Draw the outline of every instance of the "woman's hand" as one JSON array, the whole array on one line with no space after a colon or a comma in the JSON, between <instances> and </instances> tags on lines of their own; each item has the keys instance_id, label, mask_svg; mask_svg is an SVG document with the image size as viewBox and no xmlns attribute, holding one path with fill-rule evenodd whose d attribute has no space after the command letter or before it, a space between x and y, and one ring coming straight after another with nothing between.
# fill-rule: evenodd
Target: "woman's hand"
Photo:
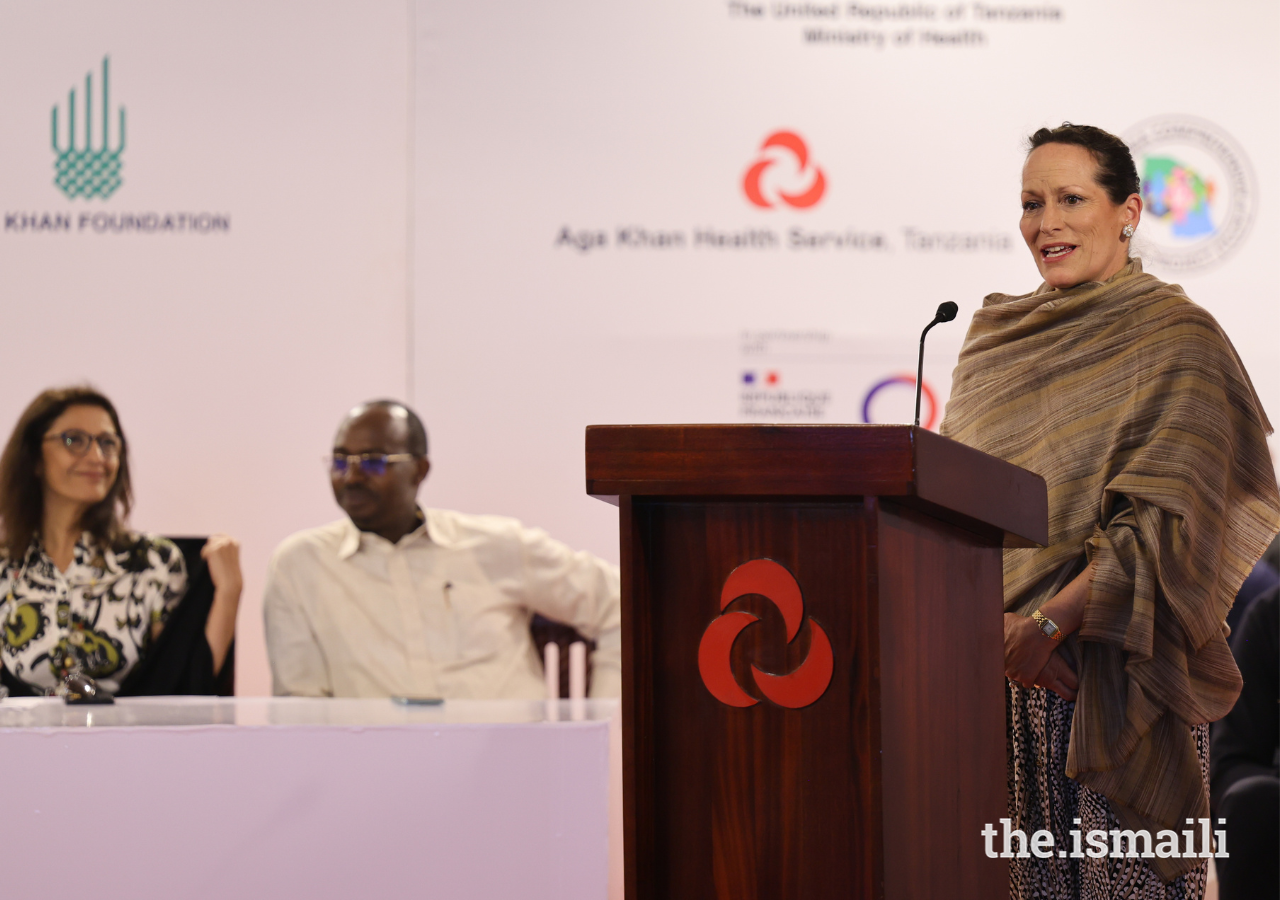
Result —
<instances>
[{"instance_id":1,"label":"woman's hand","mask_svg":"<svg viewBox=\"0 0 1280 900\"><path fill-rule=\"evenodd\" d=\"M1004 613L1004 626L1006 677L1028 688L1037 684L1037 679L1056 649L1057 643L1043 634L1032 618L1010 613Z\"/></svg>"},{"instance_id":2,"label":"woman's hand","mask_svg":"<svg viewBox=\"0 0 1280 900\"><path fill-rule=\"evenodd\" d=\"M234 636L238 605L243 586L243 580L239 559L239 543L226 534L218 533L210 536L201 552L202 558L206 561L215 589L213 601L206 623L205 634L212 654L214 675L220 672Z\"/></svg>"},{"instance_id":3,"label":"woman's hand","mask_svg":"<svg viewBox=\"0 0 1280 900\"><path fill-rule=\"evenodd\" d=\"M1076 673L1070 664L1063 655L1055 651L1050 656L1046 664L1035 681L1035 685L1051 690L1067 701L1075 701L1078 688L1078 681Z\"/></svg>"},{"instance_id":4,"label":"woman's hand","mask_svg":"<svg viewBox=\"0 0 1280 900\"><path fill-rule=\"evenodd\" d=\"M1065 657L1057 653L1058 642L1044 635L1033 618L1006 612L1004 622L1006 677L1026 687L1039 686L1053 691L1066 700L1074 701L1078 688L1078 680L1075 672ZM1058 626L1062 634L1068 635L1080 629L1095 565L1090 563L1056 595L1041 607L1041 612Z\"/></svg>"},{"instance_id":5,"label":"woman's hand","mask_svg":"<svg viewBox=\"0 0 1280 900\"><path fill-rule=\"evenodd\" d=\"M201 552L201 556L206 562L217 593L233 594L238 598L243 586L243 581L239 560L239 544L234 538L222 533L215 533L208 538Z\"/></svg>"}]
</instances>

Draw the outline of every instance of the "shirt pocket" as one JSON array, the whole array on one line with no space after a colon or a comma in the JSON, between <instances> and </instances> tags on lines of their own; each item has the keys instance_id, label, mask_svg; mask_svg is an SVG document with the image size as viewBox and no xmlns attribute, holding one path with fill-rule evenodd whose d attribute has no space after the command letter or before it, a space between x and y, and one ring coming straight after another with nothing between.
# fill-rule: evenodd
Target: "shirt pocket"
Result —
<instances>
[{"instance_id":1,"label":"shirt pocket","mask_svg":"<svg viewBox=\"0 0 1280 900\"><path fill-rule=\"evenodd\" d=\"M455 582L449 582L444 590L446 597L446 614L453 637L450 659L442 662L459 668L498 662L516 652L521 645L521 633L528 640L528 614L506 594L490 585Z\"/></svg>"}]
</instances>

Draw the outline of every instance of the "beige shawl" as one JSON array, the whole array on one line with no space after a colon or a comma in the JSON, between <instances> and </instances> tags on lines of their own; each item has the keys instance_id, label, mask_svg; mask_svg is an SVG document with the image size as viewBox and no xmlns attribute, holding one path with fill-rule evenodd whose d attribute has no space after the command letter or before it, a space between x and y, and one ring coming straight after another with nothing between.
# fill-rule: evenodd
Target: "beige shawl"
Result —
<instances>
[{"instance_id":1,"label":"beige shawl","mask_svg":"<svg viewBox=\"0 0 1280 900\"><path fill-rule=\"evenodd\" d=\"M1087 283L1065 291L1042 288L1025 296L989 295L973 319L955 373L942 433L1044 476L1049 492L1049 545L1043 549L1006 550L1004 563L1006 609L1027 615L1054 595L1087 558L1097 563L1075 647L1080 684L1066 764L1067 775L1108 797L1127 828L1184 827L1184 819L1210 815L1190 725L1218 720L1232 708L1242 683L1225 639L1224 619L1237 591L1280 524L1280 499L1265 439L1271 427L1235 350L1214 319L1176 287L1145 274L1136 258L1105 284ZM1148 860L1166 880L1192 868L1197 860Z\"/></svg>"}]
</instances>

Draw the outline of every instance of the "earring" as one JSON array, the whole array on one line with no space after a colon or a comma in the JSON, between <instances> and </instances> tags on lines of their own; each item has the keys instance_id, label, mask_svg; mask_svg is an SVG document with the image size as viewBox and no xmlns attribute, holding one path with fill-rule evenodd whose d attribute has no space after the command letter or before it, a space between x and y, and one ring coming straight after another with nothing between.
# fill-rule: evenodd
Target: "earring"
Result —
<instances>
[{"instance_id":1,"label":"earring","mask_svg":"<svg viewBox=\"0 0 1280 900\"><path fill-rule=\"evenodd\" d=\"M1122 230L1122 232L1125 238L1131 238L1135 232L1135 227L1131 224L1126 224Z\"/></svg>"}]
</instances>

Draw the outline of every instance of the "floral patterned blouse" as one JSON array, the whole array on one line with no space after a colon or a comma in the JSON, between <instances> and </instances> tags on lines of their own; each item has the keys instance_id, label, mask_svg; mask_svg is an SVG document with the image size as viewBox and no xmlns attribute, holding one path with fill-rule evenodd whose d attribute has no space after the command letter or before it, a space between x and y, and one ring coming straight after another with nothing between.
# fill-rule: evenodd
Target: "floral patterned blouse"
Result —
<instances>
[{"instance_id":1,"label":"floral patterned blouse","mask_svg":"<svg viewBox=\"0 0 1280 900\"><path fill-rule=\"evenodd\" d=\"M75 546L73 560L65 573L59 571L36 538L22 561L0 560L0 662L13 675L39 690L52 691L76 665L107 690L115 691L149 645L153 623L164 623L184 592L187 578L182 554L173 543L163 537L134 534L128 549L115 551L98 547L91 533L85 532Z\"/></svg>"}]
</instances>

